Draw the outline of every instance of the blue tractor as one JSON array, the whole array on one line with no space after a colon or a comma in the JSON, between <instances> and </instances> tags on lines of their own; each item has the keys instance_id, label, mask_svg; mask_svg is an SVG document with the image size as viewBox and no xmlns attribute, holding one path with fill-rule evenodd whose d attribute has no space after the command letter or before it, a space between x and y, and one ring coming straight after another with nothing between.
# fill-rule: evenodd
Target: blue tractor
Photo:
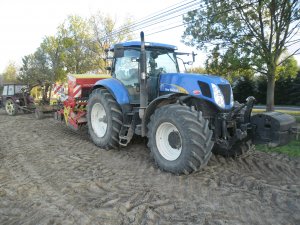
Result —
<instances>
[{"instance_id":1,"label":"blue tractor","mask_svg":"<svg viewBox=\"0 0 300 225\"><path fill-rule=\"evenodd\" d=\"M141 31L141 41L132 41L114 45L110 50L113 54L112 61L112 66L107 68L111 71L112 78L104 79L96 82L89 97L87 118L89 131L91 138L96 145L104 149L110 149L128 145L134 134L148 138L148 146L156 163L161 170L179 174L188 174L206 165L213 152L225 156L238 156L248 151L253 143L268 143L274 146L286 144L292 138L292 130L296 120L289 115L278 113L267 113L250 116L255 99L249 96L243 105L234 101L231 85L227 80L220 77L202 74L194 74L180 73L177 56L183 54L178 52L175 46L165 44L144 42L144 33Z\"/></svg>"}]
</instances>

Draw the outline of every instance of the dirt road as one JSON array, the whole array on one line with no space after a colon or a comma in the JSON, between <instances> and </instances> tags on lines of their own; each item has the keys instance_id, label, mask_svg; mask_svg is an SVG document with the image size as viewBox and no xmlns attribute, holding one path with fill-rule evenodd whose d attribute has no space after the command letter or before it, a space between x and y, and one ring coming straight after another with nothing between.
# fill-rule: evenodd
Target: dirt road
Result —
<instances>
[{"instance_id":1,"label":"dirt road","mask_svg":"<svg viewBox=\"0 0 300 225\"><path fill-rule=\"evenodd\" d=\"M120 150L105 151L98 148L91 143L85 131L80 134L71 131L51 118L36 121L32 115L20 114L14 117L7 116L0 110L0 224L64 224L171 224L273 224L300 224L300 159L291 159L286 156L275 154L269 154L253 151L248 157L240 158L236 160L213 156L207 167L199 172L186 176L175 176L155 168L145 144L140 141Z\"/></svg>"}]
</instances>

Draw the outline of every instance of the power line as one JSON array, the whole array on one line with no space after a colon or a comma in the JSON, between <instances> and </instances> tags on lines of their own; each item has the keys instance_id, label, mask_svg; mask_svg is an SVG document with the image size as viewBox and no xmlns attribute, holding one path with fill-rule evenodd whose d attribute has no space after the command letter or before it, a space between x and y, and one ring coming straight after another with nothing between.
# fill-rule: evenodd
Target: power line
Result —
<instances>
[{"instance_id":1,"label":"power line","mask_svg":"<svg viewBox=\"0 0 300 225\"><path fill-rule=\"evenodd\" d=\"M169 9L167 11L163 10L162 10L156 13L154 13L154 16L146 17L140 21L134 23L116 30L109 35L108 35L104 37L100 39L102 40L106 40L104 39L110 38L120 33L129 29L131 30L128 32L133 32L137 30L146 28L165 21L170 20L172 19L183 15L189 11L197 9L199 7L195 7L199 2L200 4L199 0L194 0L182 5L184 1L171 6L165 9ZM169 16L173 14L174 13L181 13L174 16L163 20L158 20ZM181 4L180 7L176 5ZM159 13L159 12L161 12L163 13ZM186 4L191 4L189 5Z\"/></svg>"},{"instance_id":2,"label":"power line","mask_svg":"<svg viewBox=\"0 0 300 225\"><path fill-rule=\"evenodd\" d=\"M259 1L254 1L256 2L253 2L246 4L243 5L238 7L229 9L222 12L217 13L210 16L211 17L213 17L226 13L233 11L237 9L244 8L245 6L249 7L250 6L254 3L256 3ZM173 29L186 25L190 23L196 22L196 20L191 21L193 22L186 22L179 25L175 26L165 29L155 32L148 34L146 35L148 36L163 32L169 30ZM202 19L198 19L198 21L201 20L201 21L210 17L204 17Z\"/></svg>"},{"instance_id":3,"label":"power line","mask_svg":"<svg viewBox=\"0 0 300 225\"><path fill-rule=\"evenodd\" d=\"M128 28L142 25L146 23L148 23L154 20L156 20L162 17L164 14L172 12L174 10L184 6L188 6L191 3L199 1L200 0L185 0L183 1L178 3L164 9L149 15L149 16L143 18L139 21L135 22L134 23L127 26L123 27L119 29L112 33L114 34L120 32L125 29L129 29ZM180 6L177 5L181 4L180 5ZM190 2L187 2L188 1ZM185 3L186 2L188 3ZM182 4L183 3L185 4Z\"/></svg>"},{"instance_id":4,"label":"power line","mask_svg":"<svg viewBox=\"0 0 300 225\"><path fill-rule=\"evenodd\" d=\"M197 6L195 5L200 3L200 1L198 0L189 1L187 4L193 3L190 5L182 4L181 3L185 2L188 0L181 2L171 6L165 9L169 9L168 10L160 14L158 13L163 11L165 10L161 10L151 15L155 15L146 17L140 21L119 29L115 31L111 34L100 39L104 40L108 38L112 38L123 31L130 30L125 33L133 32L142 29L146 29L153 26L157 24L161 24L162 23L184 15L188 12L195 10L198 10L203 9L207 6L199 7L201 6L194 7ZM196 22L196 20L193 20L193 21L182 23L156 31L147 34L147 37L148 36L163 32L180 27L186 25L190 23ZM239 9L251 6L253 3L257 3L259 1L255 1L246 4L217 13L210 16L211 17L213 17ZM167 17L173 14L174 13L181 13L170 17ZM210 17L204 17L200 19L197 20L203 20L208 18ZM222 2L222 0L215 2L216 4ZM182 5L178 6L177 7L180 3ZM135 25L140 24L137 26ZM176 10L175 12L173 11ZM158 19L163 19L161 20Z\"/></svg>"}]
</instances>

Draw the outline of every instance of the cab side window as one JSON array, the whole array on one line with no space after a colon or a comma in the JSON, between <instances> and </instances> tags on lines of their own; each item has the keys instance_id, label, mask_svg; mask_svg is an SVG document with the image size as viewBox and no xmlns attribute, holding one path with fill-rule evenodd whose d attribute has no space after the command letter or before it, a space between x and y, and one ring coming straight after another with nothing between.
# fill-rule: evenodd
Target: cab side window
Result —
<instances>
[{"instance_id":1,"label":"cab side window","mask_svg":"<svg viewBox=\"0 0 300 225\"><path fill-rule=\"evenodd\" d=\"M118 58L116 58L114 72L115 77L119 80L126 86L134 86L139 83L138 76L138 62L133 60L133 59L137 59L139 56L139 52L136 50L125 50L124 53L124 57Z\"/></svg>"},{"instance_id":2,"label":"cab side window","mask_svg":"<svg viewBox=\"0 0 300 225\"><path fill-rule=\"evenodd\" d=\"M4 86L3 92L2 95L7 95L8 86Z\"/></svg>"},{"instance_id":3,"label":"cab side window","mask_svg":"<svg viewBox=\"0 0 300 225\"><path fill-rule=\"evenodd\" d=\"M14 85L9 85L8 88L8 95L14 95Z\"/></svg>"}]
</instances>

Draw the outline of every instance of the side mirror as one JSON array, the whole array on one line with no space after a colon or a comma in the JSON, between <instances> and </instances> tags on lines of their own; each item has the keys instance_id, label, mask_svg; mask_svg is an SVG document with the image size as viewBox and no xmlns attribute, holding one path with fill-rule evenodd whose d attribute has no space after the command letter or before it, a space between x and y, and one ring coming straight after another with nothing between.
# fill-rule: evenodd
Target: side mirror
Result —
<instances>
[{"instance_id":1,"label":"side mirror","mask_svg":"<svg viewBox=\"0 0 300 225\"><path fill-rule=\"evenodd\" d=\"M192 58L194 63L195 61L195 56L198 55L193 52L192 53Z\"/></svg>"},{"instance_id":2,"label":"side mirror","mask_svg":"<svg viewBox=\"0 0 300 225\"><path fill-rule=\"evenodd\" d=\"M110 71L112 70L112 67L108 66L104 68L107 70Z\"/></svg>"}]
</instances>

